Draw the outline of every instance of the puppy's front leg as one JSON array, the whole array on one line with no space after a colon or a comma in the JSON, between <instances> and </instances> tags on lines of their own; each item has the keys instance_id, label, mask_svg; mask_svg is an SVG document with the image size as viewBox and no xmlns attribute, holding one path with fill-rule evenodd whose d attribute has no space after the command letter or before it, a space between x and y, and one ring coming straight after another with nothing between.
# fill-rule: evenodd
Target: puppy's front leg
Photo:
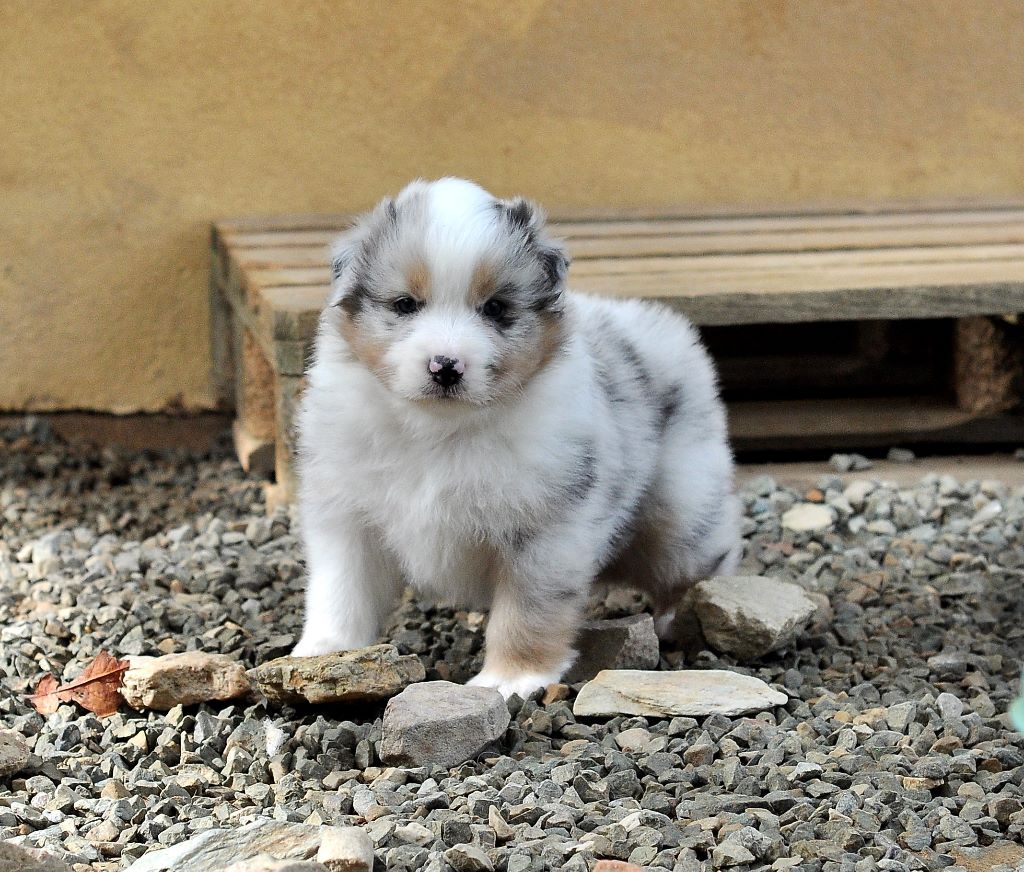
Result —
<instances>
[{"instance_id":1,"label":"puppy's front leg","mask_svg":"<svg viewBox=\"0 0 1024 872\"><path fill-rule=\"evenodd\" d=\"M378 637L383 620L394 606L400 586L398 569L386 555L382 546L359 519L347 516L342 518L314 518L303 525L309 577L307 583L305 616L302 637L292 652L294 656L311 656L362 647L373 643Z\"/></svg>"},{"instance_id":2,"label":"puppy's front leg","mask_svg":"<svg viewBox=\"0 0 1024 872\"><path fill-rule=\"evenodd\" d=\"M574 660L576 653L572 647L580 622L591 580L585 574L571 573L544 577L523 566L513 564L502 571L497 584L486 633L486 649L483 670L468 684L494 687L506 697L517 694L525 698L539 688L558 681Z\"/></svg>"}]
</instances>

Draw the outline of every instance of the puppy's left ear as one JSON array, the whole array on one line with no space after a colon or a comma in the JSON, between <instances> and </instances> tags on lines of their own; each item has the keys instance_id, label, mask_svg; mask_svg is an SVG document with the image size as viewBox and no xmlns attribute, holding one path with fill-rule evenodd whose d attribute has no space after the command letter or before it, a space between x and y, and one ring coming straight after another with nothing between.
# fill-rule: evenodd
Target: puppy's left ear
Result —
<instances>
[{"instance_id":1,"label":"puppy's left ear","mask_svg":"<svg viewBox=\"0 0 1024 872\"><path fill-rule=\"evenodd\" d=\"M545 213L540 206L524 198L517 198L511 201L503 201L498 204L503 216L513 230L520 232L525 236L527 247L534 251L540 260L551 288L556 288L564 282L571 260L563 245L548 234Z\"/></svg>"}]
</instances>

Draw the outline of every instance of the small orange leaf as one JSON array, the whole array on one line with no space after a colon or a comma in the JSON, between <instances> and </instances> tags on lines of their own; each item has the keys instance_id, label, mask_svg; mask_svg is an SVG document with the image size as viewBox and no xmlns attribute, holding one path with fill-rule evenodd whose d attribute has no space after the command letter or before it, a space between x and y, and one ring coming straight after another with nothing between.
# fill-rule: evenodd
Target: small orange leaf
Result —
<instances>
[{"instance_id":1,"label":"small orange leaf","mask_svg":"<svg viewBox=\"0 0 1024 872\"><path fill-rule=\"evenodd\" d=\"M78 678L64 685L59 685L53 676L46 676L37 687L36 692L30 699L34 707L42 714L49 714L55 711L60 702L74 701L84 708L102 717L113 715L124 701L120 691L123 675L129 666L128 661L118 660L104 651L100 651Z\"/></svg>"},{"instance_id":2,"label":"small orange leaf","mask_svg":"<svg viewBox=\"0 0 1024 872\"><path fill-rule=\"evenodd\" d=\"M34 693L28 700L40 714L46 715L54 713L58 708L60 700L55 691L59 688L59 681L52 675L47 675L38 684Z\"/></svg>"}]
</instances>

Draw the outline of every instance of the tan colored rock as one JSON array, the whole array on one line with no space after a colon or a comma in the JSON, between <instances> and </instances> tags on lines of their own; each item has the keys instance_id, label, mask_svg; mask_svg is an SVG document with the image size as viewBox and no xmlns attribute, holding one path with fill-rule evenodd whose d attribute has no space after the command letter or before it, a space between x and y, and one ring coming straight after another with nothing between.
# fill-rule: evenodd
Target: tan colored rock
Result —
<instances>
[{"instance_id":1,"label":"tan colored rock","mask_svg":"<svg viewBox=\"0 0 1024 872\"><path fill-rule=\"evenodd\" d=\"M357 827L329 827L323 829L321 842L316 858L317 862L324 865L331 872L372 872L374 861L374 843L367 832Z\"/></svg>"},{"instance_id":2,"label":"tan colored rock","mask_svg":"<svg viewBox=\"0 0 1024 872\"><path fill-rule=\"evenodd\" d=\"M835 515L832 509L824 505L812 503L798 503L783 514L781 520L783 528L796 532L813 532L826 529L834 523Z\"/></svg>"},{"instance_id":3,"label":"tan colored rock","mask_svg":"<svg viewBox=\"0 0 1024 872\"><path fill-rule=\"evenodd\" d=\"M377 645L369 647L314 657L281 657L249 670L248 677L270 701L280 704L285 703L306 702L315 704L371 702L390 698L411 684L423 681L426 670L415 655L400 655L393 645Z\"/></svg>"},{"instance_id":4,"label":"tan colored rock","mask_svg":"<svg viewBox=\"0 0 1024 872\"><path fill-rule=\"evenodd\" d=\"M226 655L193 651L156 657L129 657L130 666L124 675L122 693L128 703L135 708L166 711L179 704L184 706L211 701L232 699L250 694L252 689L243 664Z\"/></svg>"},{"instance_id":5,"label":"tan colored rock","mask_svg":"<svg viewBox=\"0 0 1024 872\"><path fill-rule=\"evenodd\" d=\"M786 703L789 697L756 678L725 670L688 670L665 672L630 670L604 670L582 688L574 703L573 711L576 716L613 716L621 714L661 717L679 716L702 717L713 714L736 716L765 710Z\"/></svg>"},{"instance_id":6,"label":"tan colored rock","mask_svg":"<svg viewBox=\"0 0 1024 872\"><path fill-rule=\"evenodd\" d=\"M1024 860L1024 846L1009 842L1001 842L985 847L955 848L950 852L957 864L964 867L970 872L988 872L997 865L1016 867Z\"/></svg>"}]
</instances>

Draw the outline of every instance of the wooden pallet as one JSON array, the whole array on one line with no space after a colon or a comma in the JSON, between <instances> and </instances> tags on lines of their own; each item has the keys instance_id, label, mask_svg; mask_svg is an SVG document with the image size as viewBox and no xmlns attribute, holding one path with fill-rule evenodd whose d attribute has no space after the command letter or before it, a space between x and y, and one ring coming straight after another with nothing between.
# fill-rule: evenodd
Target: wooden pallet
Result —
<instances>
[{"instance_id":1,"label":"wooden pallet","mask_svg":"<svg viewBox=\"0 0 1024 872\"><path fill-rule=\"evenodd\" d=\"M1019 400L1019 354L1012 321L1024 308L1024 209L988 209L737 217L566 217L553 221L553 232L564 240L573 258L568 284L575 290L615 296L657 299L681 310L700 326L859 322L864 325L863 355L871 356L879 323L908 319L958 319L948 357L956 363L949 398L889 398L839 397L817 408L748 402L731 404L734 435L759 446L822 431L835 436L902 438L948 433L984 415L1004 410ZM214 358L221 398L237 409L236 441L243 464L266 471L272 466L285 491L290 487L292 416L320 309L329 291L328 244L351 220L335 214L223 220L212 227L212 265ZM808 362L791 353L790 371L807 370ZM747 369L764 373L764 361L752 360ZM843 359L824 364L843 370Z\"/></svg>"}]
</instances>

